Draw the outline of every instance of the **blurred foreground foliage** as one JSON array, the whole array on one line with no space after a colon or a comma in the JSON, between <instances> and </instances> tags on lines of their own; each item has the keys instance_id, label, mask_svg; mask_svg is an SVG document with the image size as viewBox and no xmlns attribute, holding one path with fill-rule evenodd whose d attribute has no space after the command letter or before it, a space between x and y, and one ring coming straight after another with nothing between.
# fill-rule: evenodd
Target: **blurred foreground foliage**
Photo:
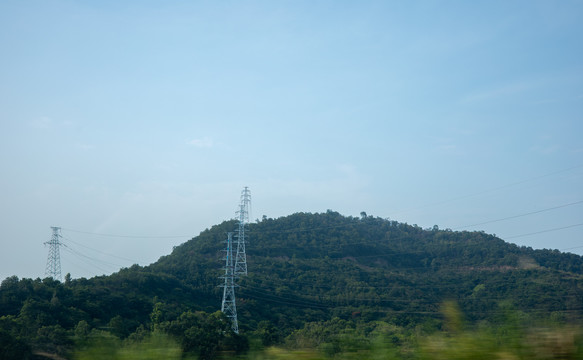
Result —
<instances>
[{"instance_id":1,"label":"blurred foreground foliage","mask_svg":"<svg viewBox=\"0 0 583 360\"><path fill-rule=\"evenodd\" d=\"M117 360L153 360L160 359L175 360L182 359L182 351L180 347L174 340L164 333L154 332L137 341L129 341L123 342L113 335L107 332L99 331L94 331L78 348L74 353L74 358L80 360L106 359Z\"/></svg>"},{"instance_id":2,"label":"blurred foreground foliage","mask_svg":"<svg viewBox=\"0 0 583 360\"><path fill-rule=\"evenodd\" d=\"M116 360L137 359L236 359L263 360L295 359L318 360L330 359L343 360L355 359L388 360L443 360L510 359L514 360L539 359L583 359L583 335L581 328L573 325L545 324L533 324L530 319L519 312L508 310L504 312L505 322L498 324L479 323L470 325L465 323L456 303L446 303L442 306L443 320L441 328L430 331L426 328L406 329L385 323L357 324L336 318L329 321L309 324L284 339L284 346L265 346L263 330L247 334L245 338L251 347L236 349L233 342L216 347L210 352L205 352L199 343L197 352L183 341L188 331L171 334L158 329L143 332L141 336L131 336L123 341L108 332L95 330L79 342L72 358L79 360L108 359ZM197 333L190 340L202 341L206 337L216 337L217 333ZM191 323L199 314L190 313L178 320L180 324ZM179 324L165 324L167 330ZM211 314L216 320L221 321L219 314Z\"/></svg>"},{"instance_id":3,"label":"blurred foreground foliage","mask_svg":"<svg viewBox=\"0 0 583 360\"><path fill-rule=\"evenodd\" d=\"M583 359L583 332L580 325L557 320L552 315L543 321L504 302L499 304L497 319L491 322L486 320L476 322L465 319L457 303L445 302L441 307L439 320L431 319L414 326L403 326L384 321L368 321L361 318L351 319L332 318L324 321L310 322L285 337L278 328L268 321L261 321L255 330L237 334L232 331L229 320L222 312L211 313L187 311L175 318L166 320L163 315L163 303L156 303L150 316L151 320L149 327L141 325L127 336L121 336L118 327L91 328L85 320L81 320L71 331L56 326L43 328L37 332L37 343L44 344L43 350L32 349L13 332L18 326L16 318L0 317L0 360L17 359L123 360L138 359L247 359L251 360L290 359L387 359L414 360L501 359Z\"/></svg>"}]
</instances>

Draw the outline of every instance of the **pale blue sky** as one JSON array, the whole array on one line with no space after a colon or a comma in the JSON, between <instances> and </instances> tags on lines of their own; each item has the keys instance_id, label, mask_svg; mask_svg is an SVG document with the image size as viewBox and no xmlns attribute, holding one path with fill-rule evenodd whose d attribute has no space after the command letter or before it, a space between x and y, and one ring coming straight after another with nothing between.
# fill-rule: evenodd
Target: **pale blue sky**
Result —
<instances>
[{"instance_id":1,"label":"pale blue sky","mask_svg":"<svg viewBox=\"0 0 583 360\"><path fill-rule=\"evenodd\" d=\"M514 243L539 248L567 249L583 255L583 172L583 1L174 1L2 1L0 5L0 196L1 231L0 276L43 277L51 226L61 226L68 246L62 253L63 273L87 277L112 271L135 262L145 266L204 229L234 216L243 186L250 186L254 218L284 216L298 211L319 212L331 209L346 215L368 214L426 227L457 228L486 231ZM69 230L108 234L159 236L163 238L123 238L92 235ZM496 222L482 223L557 207L551 210ZM565 229L518 237L514 236L571 226Z\"/></svg>"}]
</instances>

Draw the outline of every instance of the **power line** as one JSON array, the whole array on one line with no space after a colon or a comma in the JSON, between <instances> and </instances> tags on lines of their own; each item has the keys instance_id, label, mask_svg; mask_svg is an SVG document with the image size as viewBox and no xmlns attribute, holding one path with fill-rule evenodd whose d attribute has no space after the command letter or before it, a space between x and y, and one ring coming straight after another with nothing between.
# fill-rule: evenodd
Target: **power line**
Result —
<instances>
[{"instance_id":1,"label":"power line","mask_svg":"<svg viewBox=\"0 0 583 360\"><path fill-rule=\"evenodd\" d=\"M396 287L392 286L388 287L381 286L377 287L373 286L352 286L351 285L340 289L347 291L351 291L358 288L363 289L385 290L402 289L416 289L424 286L417 286L413 285L407 286L400 286ZM389 297L383 294L374 293L380 297L378 299L364 298L355 298L355 300L371 301L386 302L411 302L411 299L404 299L401 297L397 298L395 297ZM241 288L244 288L263 293L272 296L281 298L290 301L290 296L279 296L269 293L262 291L264 288L255 287L247 284L245 285L241 285ZM327 289L334 289L338 290L340 288L337 286L311 286L312 288ZM293 300L291 301L305 302L313 300L308 299L306 300ZM294 296L298 297L300 296L290 291L288 293ZM329 298L333 296L330 295L325 295ZM439 288L442 286L438 286L434 288ZM426 301L426 298L421 300ZM288 280L285 282L289 284ZM425 287L430 287L426 285Z\"/></svg>"},{"instance_id":2,"label":"power line","mask_svg":"<svg viewBox=\"0 0 583 360\"><path fill-rule=\"evenodd\" d=\"M567 226L549 229L539 231L525 234L517 235L508 237L504 237L507 239L511 239L516 238L529 236L538 234L556 231L574 227L583 226L583 223L578 223L580 224L575 224Z\"/></svg>"},{"instance_id":3,"label":"power line","mask_svg":"<svg viewBox=\"0 0 583 360\"><path fill-rule=\"evenodd\" d=\"M69 259L65 258L64 261L66 263L70 263L75 267L80 269L86 273L88 274L97 275L95 272L95 271L87 269L86 267L79 265L80 264L76 262L71 259ZM69 270L68 273L71 273ZM67 250L69 249L64 249Z\"/></svg>"},{"instance_id":4,"label":"power line","mask_svg":"<svg viewBox=\"0 0 583 360\"><path fill-rule=\"evenodd\" d=\"M475 226L498 222L507 220L526 216L540 213L557 209L566 207L583 203L583 199L582 201L579 201L571 203L548 208L535 211L516 215L488 221L483 222L454 228L453 230L461 229Z\"/></svg>"},{"instance_id":5,"label":"power line","mask_svg":"<svg viewBox=\"0 0 583 360\"><path fill-rule=\"evenodd\" d=\"M65 246L64 245L64 250L69 252L74 255L80 258L86 258L86 259L94 261L94 260L88 257L77 252L69 247ZM111 271L106 269L105 269L98 265L92 262L87 262L89 261L85 260L85 263L90 265L100 270L104 273L107 273Z\"/></svg>"},{"instance_id":6,"label":"power line","mask_svg":"<svg viewBox=\"0 0 583 360\"><path fill-rule=\"evenodd\" d=\"M258 293L262 293L266 296L260 296L248 293L244 296L264 301L304 308L313 308L322 310L339 309L345 308L352 309L363 304L358 303L375 301L376 302L394 302L394 300L388 299L368 299L350 298L340 299L344 302L352 302L357 304L347 305L340 305L330 299L320 301L318 304L310 301L301 301L291 300L287 297L279 296L256 290L252 290ZM394 314L441 314L442 312L438 310L434 311L418 311L386 309L386 306L375 304L381 309L377 308L373 311L385 311ZM465 301L477 301L488 300L493 301L507 298L505 297L481 297L477 298L472 298L468 297L463 299ZM531 308L527 310L520 310L531 313L548 312L547 308L540 306L537 308ZM583 309L573 309L551 310L555 312L580 313ZM503 313L503 310L487 310L486 313ZM425 303L437 305L438 303L425 299ZM477 313L482 314L484 311L470 311L471 314ZM526 293L524 298L529 298ZM574 295L571 298L579 298ZM297 294L289 294L295 296Z\"/></svg>"},{"instance_id":7,"label":"power line","mask_svg":"<svg viewBox=\"0 0 583 360\"><path fill-rule=\"evenodd\" d=\"M100 250L98 250L82 244L78 242L76 242L71 239L67 237L65 237L63 238L70 242L71 242L88 249L102 254L122 260L124 260L129 261L134 263L138 263L138 261L131 259L126 258L104 252Z\"/></svg>"},{"instance_id":8,"label":"power line","mask_svg":"<svg viewBox=\"0 0 583 360\"><path fill-rule=\"evenodd\" d=\"M401 213L409 212L414 210L437 206L451 202L481 195L511 187L523 184L529 182L537 180L554 175L566 172L575 169L583 167L583 164L578 164L578 165L556 171L554 172L541 175L511 183L497 187L477 192L459 196L457 197L444 200L413 208L397 211L396 214Z\"/></svg>"},{"instance_id":9,"label":"power line","mask_svg":"<svg viewBox=\"0 0 583 360\"><path fill-rule=\"evenodd\" d=\"M369 285L360 285L364 283L368 284L375 281L382 281L379 279L366 281L350 278L355 284L335 283L330 283L329 279L325 279L326 283L317 283L317 280L312 281L300 280L293 278L277 278L265 276L260 277L258 273L252 278L248 278L263 289L272 287L275 288L292 284L296 286L300 286L309 287L313 289L343 289L347 291L353 291L356 289L366 289L385 290L389 291L393 290L412 289L427 289L432 290L445 289L455 287L455 284L447 283L445 284L413 283L396 277L382 280L394 283L391 285L382 285L377 286ZM377 269L387 275L400 275L392 271L400 271L412 269L420 269L424 267L418 267L414 268L400 268L390 271L383 269ZM449 267L442 267L438 270L447 270L451 272L458 270L467 270L471 267L455 266ZM492 272L505 270L501 267L497 269L475 269L474 272L483 272L487 271ZM247 283L243 286L259 288ZM511 270L520 270L520 267L515 267ZM400 285L394 285L395 281ZM544 266L541 270L545 270Z\"/></svg>"},{"instance_id":10,"label":"power line","mask_svg":"<svg viewBox=\"0 0 583 360\"><path fill-rule=\"evenodd\" d=\"M290 297L285 298L275 295L261 291L255 290L248 288L248 290L258 292L273 298L271 299L263 297L254 296L251 294L247 294L246 296L257 298L269 301L281 303L289 305L304 307L326 308L327 309L335 307L332 305L321 304L310 302L300 300L298 301L288 298ZM246 286L241 286L241 288L247 288ZM285 300L279 300L283 298Z\"/></svg>"},{"instance_id":11,"label":"power line","mask_svg":"<svg viewBox=\"0 0 583 360\"><path fill-rule=\"evenodd\" d=\"M109 266L120 268L122 267L122 265L102 260L88 256L84 254L65 244L63 244L63 246L79 257L82 257L91 261L101 263L106 265Z\"/></svg>"},{"instance_id":12,"label":"power line","mask_svg":"<svg viewBox=\"0 0 583 360\"><path fill-rule=\"evenodd\" d=\"M440 291L457 288L455 284L443 285L415 284L394 286L357 286L349 285L344 287L340 286L335 286L317 285L311 284L310 287L314 289L333 289L338 291L337 296L345 296L345 294L353 294L355 289L365 289L382 291L373 293L379 298L353 298L356 300L386 302L390 301L399 302L410 302L411 298L403 299L404 296L389 296L389 291L396 290L414 290L425 289L424 292L429 290ZM302 296L290 290L286 294L278 296L289 301L290 295L298 297ZM475 300L494 299L504 299L505 295L495 296L481 296ZM267 287L261 288L247 285L241 285L242 288L253 289L261 289L265 291L256 290L254 291L263 292L272 289ZM280 283L299 285L292 279L281 279ZM564 296L563 298L570 298L579 299L580 295L574 294ZM466 287L465 291L472 292L475 286L474 285ZM428 301L428 299L415 299L418 301ZM517 294L528 297L531 295L525 294ZM279 287L280 285L275 284L271 287ZM330 298L335 295L325 295ZM428 295L438 295L430 293Z\"/></svg>"},{"instance_id":13,"label":"power line","mask_svg":"<svg viewBox=\"0 0 583 360\"><path fill-rule=\"evenodd\" d=\"M108 237L125 238L134 238L153 239L176 238L184 238L193 237L190 235L172 235L152 236L130 235L121 235L113 234L99 233L84 231L76 230L72 229L62 228L64 230L77 233L93 235Z\"/></svg>"}]
</instances>

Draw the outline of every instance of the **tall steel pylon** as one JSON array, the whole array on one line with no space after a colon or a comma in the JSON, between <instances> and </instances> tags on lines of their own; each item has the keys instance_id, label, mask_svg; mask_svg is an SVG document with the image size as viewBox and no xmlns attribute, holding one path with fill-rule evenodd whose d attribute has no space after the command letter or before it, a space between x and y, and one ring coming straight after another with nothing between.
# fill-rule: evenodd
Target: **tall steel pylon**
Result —
<instances>
[{"instance_id":1,"label":"tall steel pylon","mask_svg":"<svg viewBox=\"0 0 583 360\"><path fill-rule=\"evenodd\" d=\"M224 276L223 295L221 310L232 322L232 328L235 333L239 333L236 307L235 294L235 275L233 261L233 253L232 246L233 248L232 234L234 233L228 232L227 242L225 272Z\"/></svg>"},{"instance_id":2,"label":"tall steel pylon","mask_svg":"<svg viewBox=\"0 0 583 360\"><path fill-rule=\"evenodd\" d=\"M235 275L241 276L242 275L247 275L247 270L246 251L245 247L247 238L245 233L246 231L246 226L249 222L249 210L251 199L250 191L248 187L245 187L241 194L241 201L238 213L239 216L237 238L237 247L235 261Z\"/></svg>"},{"instance_id":3,"label":"tall steel pylon","mask_svg":"<svg viewBox=\"0 0 583 360\"><path fill-rule=\"evenodd\" d=\"M45 272L45 276L51 277L55 280L62 281L61 275L60 252L59 248L61 244L59 238L62 237L60 233L61 227L51 227L53 232L51 240L44 243L45 245L49 245L49 250Z\"/></svg>"}]
</instances>

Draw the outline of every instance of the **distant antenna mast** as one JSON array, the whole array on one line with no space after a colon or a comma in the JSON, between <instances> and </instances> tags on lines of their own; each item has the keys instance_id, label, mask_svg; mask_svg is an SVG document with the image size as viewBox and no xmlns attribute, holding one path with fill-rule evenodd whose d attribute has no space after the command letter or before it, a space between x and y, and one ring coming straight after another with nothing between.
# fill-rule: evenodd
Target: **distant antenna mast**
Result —
<instances>
[{"instance_id":1,"label":"distant antenna mast","mask_svg":"<svg viewBox=\"0 0 583 360\"><path fill-rule=\"evenodd\" d=\"M227 241L225 274L222 278L224 278L223 295L221 310L227 317L231 319L233 331L238 334L238 324L236 307L235 294L234 287L235 289L235 277L233 261L233 254L232 247L233 243L232 238L232 232L229 231Z\"/></svg>"},{"instance_id":2,"label":"distant antenna mast","mask_svg":"<svg viewBox=\"0 0 583 360\"><path fill-rule=\"evenodd\" d=\"M241 199L240 208L238 212L239 217L237 237L237 247L235 261L235 275L247 275L247 268L245 244L246 244L246 226L249 222L249 210L251 199L250 191L248 187L245 187L241 194Z\"/></svg>"},{"instance_id":3,"label":"distant antenna mast","mask_svg":"<svg viewBox=\"0 0 583 360\"><path fill-rule=\"evenodd\" d=\"M62 237L60 233L61 227L51 227L53 232L51 240L44 243L45 245L49 245L49 250L45 272L46 277L51 277L55 280L61 281L61 271L60 256L60 252L59 248L61 244L59 238Z\"/></svg>"}]
</instances>

